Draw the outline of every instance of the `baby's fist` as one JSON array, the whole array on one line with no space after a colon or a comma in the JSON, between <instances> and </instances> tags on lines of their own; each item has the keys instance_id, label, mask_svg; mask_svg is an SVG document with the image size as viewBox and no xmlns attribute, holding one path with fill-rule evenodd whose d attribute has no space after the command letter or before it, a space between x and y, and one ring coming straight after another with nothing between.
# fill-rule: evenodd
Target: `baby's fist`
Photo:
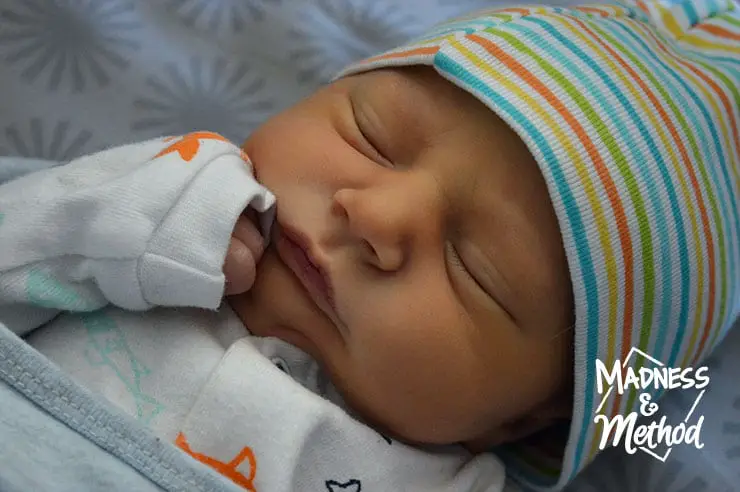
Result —
<instances>
[{"instance_id":1,"label":"baby's fist","mask_svg":"<svg viewBox=\"0 0 740 492\"><path fill-rule=\"evenodd\" d=\"M227 252L223 269L226 280L225 295L232 295L244 293L251 288L256 276L256 266L262 255L264 248L263 238L255 225L256 219L255 215L242 214L237 220Z\"/></svg>"}]
</instances>

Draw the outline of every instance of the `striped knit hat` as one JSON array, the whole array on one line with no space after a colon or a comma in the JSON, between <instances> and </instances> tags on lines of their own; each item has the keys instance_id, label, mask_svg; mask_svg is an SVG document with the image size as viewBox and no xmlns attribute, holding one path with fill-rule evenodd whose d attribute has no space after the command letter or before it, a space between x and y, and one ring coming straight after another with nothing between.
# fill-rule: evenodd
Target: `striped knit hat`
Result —
<instances>
[{"instance_id":1,"label":"striped knit hat","mask_svg":"<svg viewBox=\"0 0 740 492\"><path fill-rule=\"evenodd\" d=\"M573 284L575 304L575 407L564 453L554 460L519 444L503 451L511 473L529 485L546 490L562 489L597 453L602 428L593 421L602 400L596 389L596 359L611 367L615 360L624 361L633 346L671 367L697 365L722 339L740 313L740 9L732 0L638 0L636 5L587 6L576 8L510 8L485 12L444 24L419 40L348 67L341 76L389 66L430 65L442 76L475 96L514 129L534 156L545 178L562 233ZM627 390L622 396L613 390L599 412L609 417L638 410L637 392ZM648 360L632 356L627 364L637 369Z\"/></svg>"}]
</instances>

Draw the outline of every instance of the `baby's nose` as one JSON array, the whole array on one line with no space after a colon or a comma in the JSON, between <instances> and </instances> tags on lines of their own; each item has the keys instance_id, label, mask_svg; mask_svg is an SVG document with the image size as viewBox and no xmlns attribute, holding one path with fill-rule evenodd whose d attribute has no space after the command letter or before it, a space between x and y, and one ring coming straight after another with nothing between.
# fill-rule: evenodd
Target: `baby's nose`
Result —
<instances>
[{"instance_id":1,"label":"baby's nose","mask_svg":"<svg viewBox=\"0 0 740 492\"><path fill-rule=\"evenodd\" d=\"M428 190L418 190L411 186L375 186L362 189L347 188L338 190L334 195L333 206L336 212L345 216L350 235L358 240L363 258L369 263L381 270L388 272L396 271L402 268L413 250L425 244L424 238L436 237L439 209L436 203L441 201Z\"/></svg>"},{"instance_id":2,"label":"baby's nose","mask_svg":"<svg viewBox=\"0 0 740 492\"><path fill-rule=\"evenodd\" d=\"M336 192L334 198L334 209L346 217L347 226L351 237L357 240L361 251L362 258L372 265L383 271L391 272L400 269L405 258L403 252L406 233L406 221L403 211L387 202L372 196L369 190L342 189Z\"/></svg>"}]
</instances>

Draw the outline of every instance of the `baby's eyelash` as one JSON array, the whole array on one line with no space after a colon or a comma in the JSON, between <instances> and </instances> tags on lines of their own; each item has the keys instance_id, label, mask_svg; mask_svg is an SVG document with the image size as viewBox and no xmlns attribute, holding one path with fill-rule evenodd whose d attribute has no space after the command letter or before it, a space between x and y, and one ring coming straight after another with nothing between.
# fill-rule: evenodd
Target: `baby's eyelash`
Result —
<instances>
[{"instance_id":1,"label":"baby's eyelash","mask_svg":"<svg viewBox=\"0 0 740 492\"><path fill-rule=\"evenodd\" d=\"M369 147L373 149L373 152L377 154L382 157L382 155L377 148L377 147L373 142L372 140L363 129L362 126L359 121L356 120L358 130L363 139L369 146Z\"/></svg>"},{"instance_id":2,"label":"baby's eyelash","mask_svg":"<svg viewBox=\"0 0 740 492\"><path fill-rule=\"evenodd\" d=\"M451 256L450 261L454 268L461 270L477 287L482 292L502 309L511 320L515 320L510 311L493 293L482 284L476 276L465 264L462 257L452 243L448 243L449 256Z\"/></svg>"},{"instance_id":3,"label":"baby's eyelash","mask_svg":"<svg viewBox=\"0 0 740 492\"><path fill-rule=\"evenodd\" d=\"M482 291L486 293L486 295L490 296L486 289L479 281L471 270L467 267L460 254L451 242L449 245L448 250L449 249L451 256L451 262L455 268L459 269L470 281L474 282L477 287Z\"/></svg>"},{"instance_id":4,"label":"baby's eyelash","mask_svg":"<svg viewBox=\"0 0 740 492\"><path fill-rule=\"evenodd\" d=\"M448 243L448 248L451 258L451 262L453 266L464 272L467 275L472 278L472 276L465 265L459 253L452 243Z\"/></svg>"}]
</instances>

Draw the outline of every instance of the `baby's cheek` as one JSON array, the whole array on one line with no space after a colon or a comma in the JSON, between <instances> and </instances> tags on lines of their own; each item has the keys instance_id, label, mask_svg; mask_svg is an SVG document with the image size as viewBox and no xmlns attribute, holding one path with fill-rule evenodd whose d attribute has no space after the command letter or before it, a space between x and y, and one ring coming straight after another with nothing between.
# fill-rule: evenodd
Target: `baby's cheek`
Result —
<instances>
[{"instance_id":1,"label":"baby's cheek","mask_svg":"<svg viewBox=\"0 0 740 492\"><path fill-rule=\"evenodd\" d=\"M362 391L358 395L371 410L376 419L393 433L413 441L436 443L454 442L459 439L467 426L469 400L466 396L473 366L457 331L458 327L447 324L409 324L404 326L376 323L372 335L360 341L355 353L356 373L362 380Z\"/></svg>"}]
</instances>

